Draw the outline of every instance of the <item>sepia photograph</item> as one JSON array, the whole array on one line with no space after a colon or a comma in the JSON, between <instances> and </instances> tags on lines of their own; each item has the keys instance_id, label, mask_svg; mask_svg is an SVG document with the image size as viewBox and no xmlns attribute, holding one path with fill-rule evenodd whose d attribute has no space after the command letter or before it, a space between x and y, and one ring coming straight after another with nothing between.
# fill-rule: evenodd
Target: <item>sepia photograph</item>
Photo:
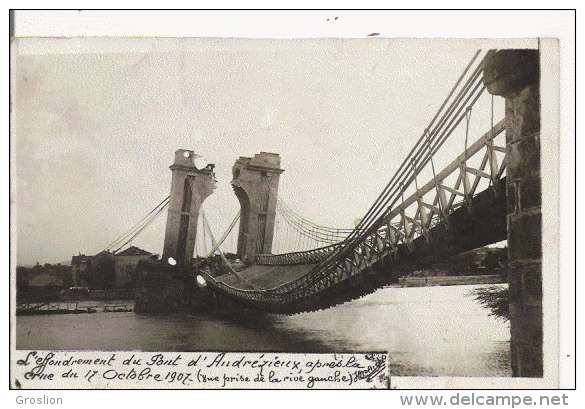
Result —
<instances>
[{"instance_id":1,"label":"sepia photograph","mask_svg":"<svg viewBox=\"0 0 585 409\"><path fill-rule=\"evenodd\" d=\"M399 379L446 378L495 379L502 389L515 378L529 378L550 386L557 381L558 351L547 347L547 339L558 340L558 242L558 190L551 190L559 164L543 157L558 150L558 38L390 38L372 30L359 38L111 37L11 37L10 97L11 221L11 388L348 388L409 388ZM325 25L343 24L347 16L333 11L315 16ZM75 362L82 380L65 380ZM163 367L180 367L181 373L154 371ZM11 18L18 29L18 10ZM205 366L191 374L188 367Z\"/></svg>"}]
</instances>

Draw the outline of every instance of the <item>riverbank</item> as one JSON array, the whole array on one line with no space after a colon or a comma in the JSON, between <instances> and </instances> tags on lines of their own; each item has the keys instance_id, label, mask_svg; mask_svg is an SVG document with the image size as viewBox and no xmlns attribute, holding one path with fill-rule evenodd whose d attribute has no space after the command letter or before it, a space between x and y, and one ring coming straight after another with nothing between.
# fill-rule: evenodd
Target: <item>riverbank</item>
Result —
<instances>
[{"instance_id":1,"label":"riverbank","mask_svg":"<svg viewBox=\"0 0 585 409\"><path fill-rule=\"evenodd\" d=\"M22 303L17 305L16 316L39 315L87 314L92 314L100 312L132 312L134 308L134 304L133 300L119 300L112 302L97 302L89 300L75 302L57 302L35 303Z\"/></svg>"},{"instance_id":2,"label":"riverbank","mask_svg":"<svg viewBox=\"0 0 585 409\"><path fill-rule=\"evenodd\" d=\"M506 281L499 275L471 275L467 276L442 276L420 277L404 277L399 279L399 287L415 287L438 286L470 285L491 284L502 284Z\"/></svg>"}]
</instances>

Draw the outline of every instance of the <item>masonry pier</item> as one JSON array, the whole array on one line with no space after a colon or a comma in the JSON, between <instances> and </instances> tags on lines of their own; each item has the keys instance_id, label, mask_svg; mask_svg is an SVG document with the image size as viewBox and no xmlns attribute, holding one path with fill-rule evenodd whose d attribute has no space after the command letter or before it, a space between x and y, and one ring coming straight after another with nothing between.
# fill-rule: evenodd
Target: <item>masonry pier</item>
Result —
<instances>
[{"instance_id":1,"label":"masonry pier","mask_svg":"<svg viewBox=\"0 0 585 409\"><path fill-rule=\"evenodd\" d=\"M202 306L210 305L209 300L213 295L206 289L197 287L192 270L192 260L197 232L197 224L200 208L205 199L214 192L216 183L213 164L202 164L197 159L201 157L191 150L180 149L175 152L175 159L170 168L172 172L172 180L162 260L158 261L148 260L140 263L137 269L139 285L135 308L136 312L163 313L193 307L193 302Z\"/></svg>"},{"instance_id":2,"label":"masonry pier","mask_svg":"<svg viewBox=\"0 0 585 409\"><path fill-rule=\"evenodd\" d=\"M233 174L232 187L241 205L240 224L238 239L238 255L242 261L248 264L254 263L257 254L271 254L272 248L278 191L280 175L284 170L280 168L280 156L275 153L262 152L251 157L240 157L233 166Z\"/></svg>"},{"instance_id":3,"label":"masonry pier","mask_svg":"<svg viewBox=\"0 0 585 409\"><path fill-rule=\"evenodd\" d=\"M540 152L540 75L538 50L502 50L494 53L487 59L484 74L484 82L490 94L503 96L505 101L506 140L507 156L507 234L509 258L508 272L510 299L511 346L511 361L514 376L525 377L541 377L543 373L542 286L542 236Z\"/></svg>"}]
</instances>

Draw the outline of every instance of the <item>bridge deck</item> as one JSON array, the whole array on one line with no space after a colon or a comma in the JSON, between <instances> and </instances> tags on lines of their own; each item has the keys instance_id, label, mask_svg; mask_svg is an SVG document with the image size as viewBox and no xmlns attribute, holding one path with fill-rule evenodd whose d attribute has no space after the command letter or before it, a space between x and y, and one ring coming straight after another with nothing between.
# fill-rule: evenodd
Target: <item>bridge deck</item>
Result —
<instances>
[{"instance_id":1,"label":"bridge deck","mask_svg":"<svg viewBox=\"0 0 585 409\"><path fill-rule=\"evenodd\" d=\"M250 290L252 289L261 290L274 288L286 283L297 279L308 273L315 264L304 264L300 265L257 265L251 266L237 273L241 278L232 273L223 275L216 278L217 281L238 289Z\"/></svg>"},{"instance_id":2,"label":"bridge deck","mask_svg":"<svg viewBox=\"0 0 585 409\"><path fill-rule=\"evenodd\" d=\"M420 235L409 244L399 244L395 249L385 246L382 250L371 251L369 258L364 261L366 254L362 255L362 260L355 260L355 269L349 270L351 274L346 274L343 263L329 275L319 281L311 282L309 276L314 264L274 265L258 265L252 266L238 273L240 279L234 274L226 275L215 278L203 275L211 289L249 306L270 312L287 314L322 309L360 297L390 283L395 282L407 271L418 263L437 261L456 254L506 239L506 178L498 180L498 186L493 186L474 196L468 206L459 206L449 214L445 223L438 224L428 231L428 239ZM295 286L285 285L296 279L301 281L302 286L297 282Z\"/></svg>"}]
</instances>

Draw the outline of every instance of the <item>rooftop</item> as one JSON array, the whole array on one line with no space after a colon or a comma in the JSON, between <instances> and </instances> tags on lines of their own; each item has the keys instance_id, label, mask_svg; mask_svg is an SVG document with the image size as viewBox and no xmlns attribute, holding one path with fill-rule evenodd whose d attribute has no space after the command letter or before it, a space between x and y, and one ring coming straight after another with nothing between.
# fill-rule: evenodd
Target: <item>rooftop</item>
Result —
<instances>
[{"instance_id":1,"label":"rooftop","mask_svg":"<svg viewBox=\"0 0 585 409\"><path fill-rule=\"evenodd\" d=\"M147 255L151 255L153 254L145 250L139 248L135 246L131 246L123 251L115 254L117 256L134 256Z\"/></svg>"}]
</instances>

